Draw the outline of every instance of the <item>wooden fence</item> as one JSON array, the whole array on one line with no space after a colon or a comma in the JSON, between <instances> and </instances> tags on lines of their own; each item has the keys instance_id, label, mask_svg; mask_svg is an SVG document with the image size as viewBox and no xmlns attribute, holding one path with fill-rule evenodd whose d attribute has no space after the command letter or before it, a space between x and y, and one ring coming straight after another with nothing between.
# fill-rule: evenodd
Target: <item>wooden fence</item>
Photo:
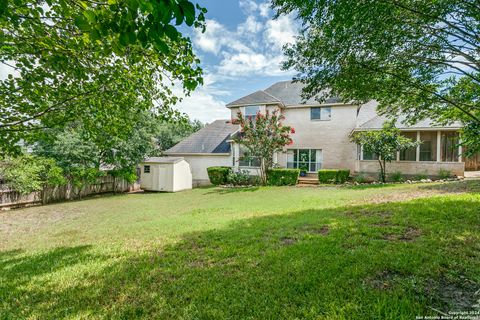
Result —
<instances>
[{"instance_id":1,"label":"wooden fence","mask_svg":"<svg viewBox=\"0 0 480 320\"><path fill-rule=\"evenodd\" d=\"M70 184L57 187L48 187L43 190L30 193L31 194L21 194L18 192L9 188L8 185L0 184L0 209L16 208L21 207L40 204L44 204L69 200L79 199L91 195L114 192L128 192L140 190L138 182L130 183L124 180L110 176L106 176L98 179L97 183L84 186L83 188L77 188Z\"/></svg>"}]
</instances>

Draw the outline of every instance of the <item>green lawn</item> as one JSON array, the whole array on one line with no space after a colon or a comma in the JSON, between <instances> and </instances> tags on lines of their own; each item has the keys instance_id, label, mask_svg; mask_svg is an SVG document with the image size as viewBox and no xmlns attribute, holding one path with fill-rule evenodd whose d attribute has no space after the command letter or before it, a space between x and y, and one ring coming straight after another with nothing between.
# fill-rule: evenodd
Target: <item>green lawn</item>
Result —
<instances>
[{"instance_id":1,"label":"green lawn","mask_svg":"<svg viewBox=\"0 0 480 320\"><path fill-rule=\"evenodd\" d=\"M480 269L480 181L442 184L402 185L359 187L323 187L313 188L279 187L240 189L203 188L174 194L154 193L109 196L0 213L0 319L121 319L142 318L151 319L413 319L417 316L433 315L454 310L479 310Z\"/></svg>"}]
</instances>

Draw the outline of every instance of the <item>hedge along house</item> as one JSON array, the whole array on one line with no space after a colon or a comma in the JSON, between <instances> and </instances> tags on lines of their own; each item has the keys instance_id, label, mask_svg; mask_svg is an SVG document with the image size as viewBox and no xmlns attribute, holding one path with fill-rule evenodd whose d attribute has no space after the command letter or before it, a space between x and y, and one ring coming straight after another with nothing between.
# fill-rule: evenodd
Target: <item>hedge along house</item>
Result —
<instances>
[{"instance_id":1,"label":"hedge along house","mask_svg":"<svg viewBox=\"0 0 480 320\"><path fill-rule=\"evenodd\" d=\"M296 133L292 135L293 144L273 156L279 167L290 168L306 167L308 172L314 173L321 169L349 169L354 173L364 172L376 176L378 171L378 162L373 155L365 154L360 147L350 141L350 135L356 131L367 130L379 130L386 118L379 116L376 111L377 103L373 101L360 105L342 102L337 98L333 97L321 103L313 99L305 101L301 98L303 84L289 81L281 81L264 90L260 90L225 105L231 112L231 120L220 120L215 121L165 152L169 156L183 156L191 165L195 185L208 183L207 166L230 166L236 169L247 169L253 174L258 174L258 162L254 159L247 161L243 160L244 149L232 141L232 136L239 130L239 126L231 123L238 113L255 118L257 112L264 113L268 111L279 110L285 117L284 123L295 128ZM399 171L408 175L424 174L434 176L439 175L440 170L447 170L456 176L463 176L465 167L462 150L458 143L461 124L457 123L446 126L437 126L430 120L425 120L413 125L405 125L401 116L396 125L403 134L413 139L422 141L421 145L414 150L409 150L397 154L397 160L387 166L387 172Z\"/></svg>"}]
</instances>

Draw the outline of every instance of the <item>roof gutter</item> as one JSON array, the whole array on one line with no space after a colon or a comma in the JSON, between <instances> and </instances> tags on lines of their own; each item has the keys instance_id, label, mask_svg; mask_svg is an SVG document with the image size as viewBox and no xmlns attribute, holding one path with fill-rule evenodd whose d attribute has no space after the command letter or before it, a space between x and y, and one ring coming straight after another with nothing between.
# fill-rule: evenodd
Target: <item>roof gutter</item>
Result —
<instances>
[{"instance_id":1,"label":"roof gutter","mask_svg":"<svg viewBox=\"0 0 480 320\"><path fill-rule=\"evenodd\" d=\"M164 152L165 155L172 156L228 156L231 154L229 153L182 153L168 152Z\"/></svg>"}]
</instances>

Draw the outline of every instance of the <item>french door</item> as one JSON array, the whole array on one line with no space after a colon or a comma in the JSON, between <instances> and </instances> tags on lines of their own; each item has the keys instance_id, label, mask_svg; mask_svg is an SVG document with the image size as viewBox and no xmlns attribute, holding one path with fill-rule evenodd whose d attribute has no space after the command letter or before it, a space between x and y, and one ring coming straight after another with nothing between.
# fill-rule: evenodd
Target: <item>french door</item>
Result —
<instances>
[{"instance_id":1,"label":"french door","mask_svg":"<svg viewBox=\"0 0 480 320\"><path fill-rule=\"evenodd\" d=\"M318 149L291 149L287 151L287 168L295 168L304 169L308 172L317 172L322 166L322 160L323 156L322 154L322 150Z\"/></svg>"}]
</instances>

